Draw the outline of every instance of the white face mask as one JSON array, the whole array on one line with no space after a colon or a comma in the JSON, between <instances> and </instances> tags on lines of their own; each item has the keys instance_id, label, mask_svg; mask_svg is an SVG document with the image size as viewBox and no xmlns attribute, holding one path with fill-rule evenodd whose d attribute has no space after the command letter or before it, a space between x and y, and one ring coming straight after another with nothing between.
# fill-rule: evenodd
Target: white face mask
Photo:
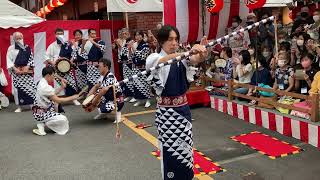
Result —
<instances>
[{"instance_id":1,"label":"white face mask","mask_svg":"<svg viewBox=\"0 0 320 180\"><path fill-rule=\"evenodd\" d=\"M314 17L313 15L313 20L316 22L320 20L320 16L319 15L315 15Z\"/></svg>"},{"instance_id":2,"label":"white face mask","mask_svg":"<svg viewBox=\"0 0 320 180\"><path fill-rule=\"evenodd\" d=\"M278 60L278 66L281 67L285 66L285 64L286 60Z\"/></svg>"},{"instance_id":3,"label":"white face mask","mask_svg":"<svg viewBox=\"0 0 320 180\"><path fill-rule=\"evenodd\" d=\"M299 46L303 46L304 42L304 40L297 40L297 45Z\"/></svg>"},{"instance_id":4,"label":"white face mask","mask_svg":"<svg viewBox=\"0 0 320 180\"><path fill-rule=\"evenodd\" d=\"M233 28L235 28L239 26L240 25L236 22L233 22L232 25Z\"/></svg>"},{"instance_id":5,"label":"white face mask","mask_svg":"<svg viewBox=\"0 0 320 180\"><path fill-rule=\"evenodd\" d=\"M24 46L24 40L22 39L18 40L16 42L23 46Z\"/></svg>"},{"instance_id":6,"label":"white face mask","mask_svg":"<svg viewBox=\"0 0 320 180\"><path fill-rule=\"evenodd\" d=\"M266 51L262 53L263 57L265 57L267 59L270 57L271 53Z\"/></svg>"},{"instance_id":7,"label":"white face mask","mask_svg":"<svg viewBox=\"0 0 320 180\"><path fill-rule=\"evenodd\" d=\"M258 69L259 67L260 69L261 65L258 61Z\"/></svg>"},{"instance_id":8,"label":"white face mask","mask_svg":"<svg viewBox=\"0 0 320 180\"><path fill-rule=\"evenodd\" d=\"M57 40L58 38L63 44L64 42L64 35L56 35Z\"/></svg>"}]
</instances>

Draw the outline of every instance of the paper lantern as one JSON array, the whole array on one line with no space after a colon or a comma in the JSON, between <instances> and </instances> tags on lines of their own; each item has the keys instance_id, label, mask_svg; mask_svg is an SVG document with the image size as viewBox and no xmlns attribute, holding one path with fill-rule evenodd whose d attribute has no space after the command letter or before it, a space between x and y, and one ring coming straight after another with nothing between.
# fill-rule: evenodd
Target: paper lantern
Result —
<instances>
[{"instance_id":1,"label":"paper lantern","mask_svg":"<svg viewBox=\"0 0 320 180\"><path fill-rule=\"evenodd\" d=\"M54 7L58 7L64 5L64 3L59 0L50 0L50 5Z\"/></svg>"},{"instance_id":2,"label":"paper lantern","mask_svg":"<svg viewBox=\"0 0 320 180\"><path fill-rule=\"evenodd\" d=\"M48 7L48 5L46 5L44 9L46 13L52 12L51 11Z\"/></svg>"},{"instance_id":3,"label":"paper lantern","mask_svg":"<svg viewBox=\"0 0 320 180\"><path fill-rule=\"evenodd\" d=\"M221 9L222 11L222 9L224 5L224 1L222 0L205 0L205 5L207 9L210 13L218 13Z\"/></svg>"},{"instance_id":4,"label":"paper lantern","mask_svg":"<svg viewBox=\"0 0 320 180\"><path fill-rule=\"evenodd\" d=\"M57 0L58 4L58 6L60 6L64 5L64 2L61 2L64 0Z\"/></svg>"},{"instance_id":5,"label":"paper lantern","mask_svg":"<svg viewBox=\"0 0 320 180\"><path fill-rule=\"evenodd\" d=\"M267 0L244 0L245 3L247 7L251 10L258 9L256 8L261 8L265 5L266 1Z\"/></svg>"},{"instance_id":6,"label":"paper lantern","mask_svg":"<svg viewBox=\"0 0 320 180\"><path fill-rule=\"evenodd\" d=\"M46 5L47 7L50 11L54 10L55 7L53 6L52 5L50 2Z\"/></svg>"}]
</instances>

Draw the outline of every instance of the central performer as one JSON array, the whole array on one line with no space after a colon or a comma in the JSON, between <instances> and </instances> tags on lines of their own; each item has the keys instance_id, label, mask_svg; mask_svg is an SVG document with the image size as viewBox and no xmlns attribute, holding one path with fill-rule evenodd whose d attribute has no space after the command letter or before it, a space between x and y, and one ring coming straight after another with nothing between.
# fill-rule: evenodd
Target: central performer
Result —
<instances>
[{"instance_id":1,"label":"central performer","mask_svg":"<svg viewBox=\"0 0 320 180\"><path fill-rule=\"evenodd\" d=\"M162 175L163 179L190 180L194 177L193 168L193 148L191 114L186 95L187 91L195 73L195 68L191 65L195 65L205 60L208 55L207 49L203 45L207 45L207 40L205 36L201 41L201 45L197 44L193 46L191 51L193 55L176 63L159 68L151 73L148 79L152 81L151 85L157 95L157 105L156 118L155 122L157 127L158 133L159 146L161 153L161 161ZM167 25L159 30L157 35L160 48L160 53L154 53L149 56L146 61L146 68L148 69L182 55L182 53L176 53L179 47L180 35L177 28Z\"/></svg>"}]
</instances>

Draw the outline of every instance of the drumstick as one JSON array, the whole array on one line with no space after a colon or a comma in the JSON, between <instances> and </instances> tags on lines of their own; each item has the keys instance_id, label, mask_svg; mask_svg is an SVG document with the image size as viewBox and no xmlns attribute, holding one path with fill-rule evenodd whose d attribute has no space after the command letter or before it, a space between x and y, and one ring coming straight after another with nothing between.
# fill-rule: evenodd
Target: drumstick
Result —
<instances>
[{"instance_id":1,"label":"drumstick","mask_svg":"<svg viewBox=\"0 0 320 180\"><path fill-rule=\"evenodd\" d=\"M121 137L119 126L119 123L117 119L117 106L116 91L116 86L113 85L112 87L113 87L114 104L115 106L115 113L116 127L116 139L119 141Z\"/></svg>"},{"instance_id":2,"label":"drumstick","mask_svg":"<svg viewBox=\"0 0 320 180\"><path fill-rule=\"evenodd\" d=\"M86 86L82 89L78 95L79 95L80 98L84 93L88 91L89 87L88 85Z\"/></svg>"}]
</instances>

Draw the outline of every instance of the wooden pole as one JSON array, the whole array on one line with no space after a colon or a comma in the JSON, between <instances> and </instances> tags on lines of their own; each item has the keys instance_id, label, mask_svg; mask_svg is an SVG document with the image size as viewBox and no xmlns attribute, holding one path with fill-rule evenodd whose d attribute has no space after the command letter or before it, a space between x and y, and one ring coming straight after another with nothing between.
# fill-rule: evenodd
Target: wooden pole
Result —
<instances>
[{"instance_id":1,"label":"wooden pole","mask_svg":"<svg viewBox=\"0 0 320 180\"><path fill-rule=\"evenodd\" d=\"M232 96L233 90L233 80L231 79L232 80L228 80L228 100L230 103L233 99L233 94Z\"/></svg>"},{"instance_id":2,"label":"wooden pole","mask_svg":"<svg viewBox=\"0 0 320 180\"><path fill-rule=\"evenodd\" d=\"M44 19L46 19L46 15L45 6L45 0L42 0L42 4L44 13Z\"/></svg>"},{"instance_id":3,"label":"wooden pole","mask_svg":"<svg viewBox=\"0 0 320 180\"><path fill-rule=\"evenodd\" d=\"M312 94L312 96L310 96L312 105L311 112L311 121L316 122L320 121L319 120L319 95L318 93L316 94Z\"/></svg>"},{"instance_id":4,"label":"wooden pole","mask_svg":"<svg viewBox=\"0 0 320 180\"><path fill-rule=\"evenodd\" d=\"M277 16L275 16L274 21L275 35L275 54L278 55L278 36L277 38L278 33L277 30L278 32L277 21ZM272 69L275 69L275 66L276 62L273 62Z\"/></svg>"},{"instance_id":5,"label":"wooden pole","mask_svg":"<svg viewBox=\"0 0 320 180\"><path fill-rule=\"evenodd\" d=\"M129 13L125 12L125 17L126 27L129 31L129 25L128 18L128 14Z\"/></svg>"},{"instance_id":6,"label":"wooden pole","mask_svg":"<svg viewBox=\"0 0 320 180\"><path fill-rule=\"evenodd\" d=\"M113 89L114 103L115 109L115 113L116 129L116 138L118 141L121 137L119 126L119 122L117 118L117 109L118 111L117 107L117 103L116 92L116 86L113 85L112 87Z\"/></svg>"}]
</instances>

